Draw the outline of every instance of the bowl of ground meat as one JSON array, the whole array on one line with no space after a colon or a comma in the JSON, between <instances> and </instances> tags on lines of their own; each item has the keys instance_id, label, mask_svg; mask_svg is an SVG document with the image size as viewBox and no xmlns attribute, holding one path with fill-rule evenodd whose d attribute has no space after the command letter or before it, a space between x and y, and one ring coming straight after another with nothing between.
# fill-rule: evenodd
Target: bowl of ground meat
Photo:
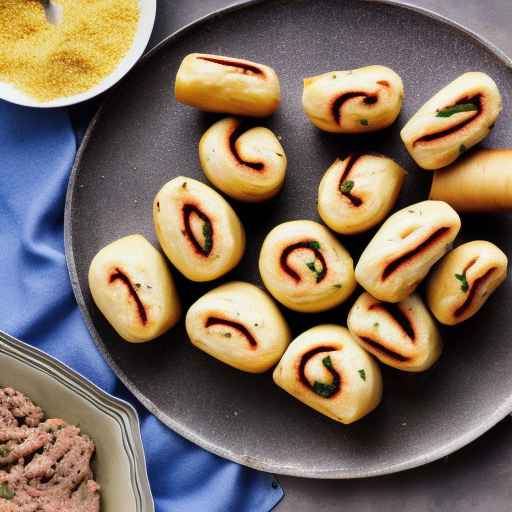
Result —
<instances>
[{"instance_id":1,"label":"bowl of ground meat","mask_svg":"<svg viewBox=\"0 0 512 512\"><path fill-rule=\"evenodd\" d=\"M107 394L69 368L47 355L5 334L0 331L0 512L154 512L154 506L148 481L137 413L131 405Z\"/></svg>"}]
</instances>

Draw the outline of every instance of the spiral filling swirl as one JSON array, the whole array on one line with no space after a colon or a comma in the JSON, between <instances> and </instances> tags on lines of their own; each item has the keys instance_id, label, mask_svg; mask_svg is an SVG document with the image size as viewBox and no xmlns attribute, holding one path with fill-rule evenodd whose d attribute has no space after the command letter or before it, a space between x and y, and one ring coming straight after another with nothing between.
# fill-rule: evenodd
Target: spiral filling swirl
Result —
<instances>
[{"instance_id":1,"label":"spiral filling swirl","mask_svg":"<svg viewBox=\"0 0 512 512\"><path fill-rule=\"evenodd\" d=\"M264 77L265 76L263 70L253 65L235 60L217 58L211 57L206 57L202 56L200 57L196 57L200 60L206 61L220 65L231 67L239 68L243 74L260 75Z\"/></svg>"},{"instance_id":2,"label":"spiral filling swirl","mask_svg":"<svg viewBox=\"0 0 512 512\"><path fill-rule=\"evenodd\" d=\"M209 256L213 248L213 226L208 216L195 205L191 204L187 204L183 206L184 235L190 240L196 252L206 257ZM193 232L191 220L193 215L197 216L202 222L202 228L203 242L199 241Z\"/></svg>"},{"instance_id":3,"label":"spiral filling swirl","mask_svg":"<svg viewBox=\"0 0 512 512\"><path fill-rule=\"evenodd\" d=\"M300 282L302 279L299 273L288 264L288 258L295 250L306 249L311 250L314 256L314 261L308 263L307 266L316 276L316 282L319 283L324 279L327 273L327 264L323 255L320 249L320 244L314 240L307 240L309 241L304 241L293 244L285 248L280 257L280 265L284 272L297 282ZM321 266L319 270L315 261L319 261Z\"/></svg>"},{"instance_id":4,"label":"spiral filling swirl","mask_svg":"<svg viewBox=\"0 0 512 512\"><path fill-rule=\"evenodd\" d=\"M256 348L258 344L255 338L249 330L242 324L238 322L233 321L218 317L211 316L206 319L205 326L207 328L216 325L220 325L228 327L237 330L242 336L246 338L251 348Z\"/></svg>"},{"instance_id":5,"label":"spiral filling swirl","mask_svg":"<svg viewBox=\"0 0 512 512\"><path fill-rule=\"evenodd\" d=\"M384 281L403 265L412 260L423 252L427 250L440 241L445 235L449 233L450 229L449 227L443 227L438 229L415 248L407 252L401 256L395 259L388 264L383 271L381 279Z\"/></svg>"},{"instance_id":6,"label":"spiral filling swirl","mask_svg":"<svg viewBox=\"0 0 512 512\"><path fill-rule=\"evenodd\" d=\"M113 283L119 281L123 283L126 287L130 296L134 301L136 305L137 309L138 315L142 324L145 325L147 324L148 320L146 309L140 298L137 293L135 288L132 284L129 278L123 271L116 267L115 272L111 274L109 279L109 283Z\"/></svg>"},{"instance_id":7,"label":"spiral filling swirl","mask_svg":"<svg viewBox=\"0 0 512 512\"><path fill-rule=\"evenodd\" d=\"M250 162L243 159L240 155L237 149L236 144L237 140L244 131L241 126L236 126L233 130L229 136L229 144L230 150L232 154L239 164L246 166L254 170L259 171L263 171L265 166L262 162Z\"/></svg>"},{"instance_id":8,"label":"spiral filling swirl","mask_svg":"<svg viewBox=\"0 0 512 512\"><path fill-rule=\"evenodd\" d=\"M332 383L324 383L316 380L312 385L305 374L305 369L307 364L312 357L320 353L326 353L339 350L337 347L321 346L313 349L305 353L300 360L298 371L300 382L316 394L324 398L331 398L341 390L341 377L334 367L330 356L328 355L322 359L322 364L332 376Z\"/></svg>"},{"instance_id":9,"label":"spiral filling swirl","mask_svg":"<svg viewBox=\"0 0 512 512\"><path fill-rule=\"evenodd\" d=\"M482 95L480 94L471 97L466 96L456 101L455 103L437 111L436 117L449 117L454 114L466 111L475 111L474 115L465 120L446 129L425 135L417 139L413 144L414 146L418 144L431 142L448 136L464 128L477 119L483 111L482 102ZM463 106L461 105L474 105L475 108L470 110L462 110L458 111L457 107ZM448 114L443 116L443 112Z\"/></svg>"}]
</instances>

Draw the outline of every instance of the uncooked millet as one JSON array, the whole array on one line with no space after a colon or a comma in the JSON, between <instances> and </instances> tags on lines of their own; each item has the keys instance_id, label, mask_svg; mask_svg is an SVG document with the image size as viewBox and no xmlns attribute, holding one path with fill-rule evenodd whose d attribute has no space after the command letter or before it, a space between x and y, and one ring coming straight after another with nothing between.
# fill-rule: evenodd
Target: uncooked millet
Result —
<instances>
[{"instance_id":1,"label":"uncooked millet","mask_svg":"<svg viewBox=\"0 0 512 512\"><path fill-rule=\"evenodd\" d=\"M41 0L0 0L0 81L11 83L26 94L40 101L49 101L56 98L78 94L86 91L110 74L131 47L137 28L139 17L138 0L52 0L62 7L62 20L55 25L48 23Z\"/></svg>"}]
</instances>

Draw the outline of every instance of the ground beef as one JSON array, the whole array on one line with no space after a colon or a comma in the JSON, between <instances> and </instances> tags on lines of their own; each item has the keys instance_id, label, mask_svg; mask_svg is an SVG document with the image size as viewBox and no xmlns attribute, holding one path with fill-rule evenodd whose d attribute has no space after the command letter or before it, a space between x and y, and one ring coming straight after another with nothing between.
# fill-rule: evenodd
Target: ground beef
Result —
<instances>
[{"instance_id":1,"label":"ground beef","mask_svg":"<svg viewBox=\"0 0 512 512\"><path fill-rule=\"evenodd\" d=\"M45 419L43 411L21 393L11 388L0 388L0 512L100 512L100 486L92 479L91 460L94 454L95 446L91 439L81 433L78 427L67 425L62 419Z\"/></svg>"}]
</instances>

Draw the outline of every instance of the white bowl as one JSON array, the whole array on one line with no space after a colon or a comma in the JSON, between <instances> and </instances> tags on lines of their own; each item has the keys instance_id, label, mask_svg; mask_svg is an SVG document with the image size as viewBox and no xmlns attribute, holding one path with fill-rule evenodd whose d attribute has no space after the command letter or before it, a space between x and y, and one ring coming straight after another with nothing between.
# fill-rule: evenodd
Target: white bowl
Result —
<instances>
[{"instance_id":1,"label":"white bowl","mask_svg":"<svg viewBox=\"0 0 512 512\"><path fill-rule=\"evenodd\" d=\"M97 84L85 92L71 96L64 96L50 101L42 102L24 93L11 84L0 82L0 99L2 99L19 105L42 108L52 108L72 105L85 101L94 97L105 91L117 83L133 66L138 60L143 53L149 41L153 28L156 16L156 0L138 0L140 13L138 27L132 45L127 53L118 64L114 71Z\"/></svg>"}]
</instances>

